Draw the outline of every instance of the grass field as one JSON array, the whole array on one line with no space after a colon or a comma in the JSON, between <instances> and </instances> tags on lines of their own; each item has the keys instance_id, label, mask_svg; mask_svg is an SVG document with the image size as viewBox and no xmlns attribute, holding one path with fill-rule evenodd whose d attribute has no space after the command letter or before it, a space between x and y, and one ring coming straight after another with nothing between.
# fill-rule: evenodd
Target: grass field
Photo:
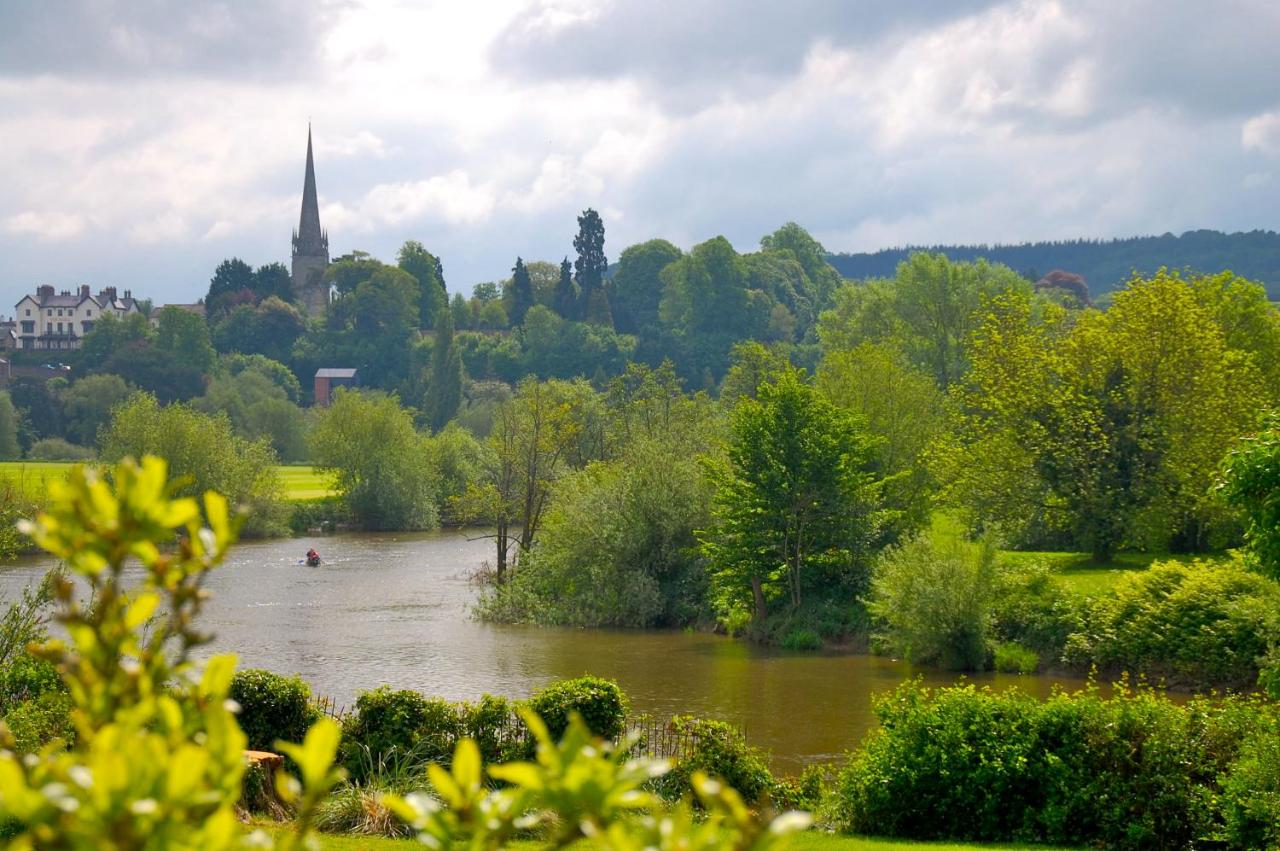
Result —
<instances>
[{"instance_id":1,"label":"grass field","mask_svg":"<svg viewBox=\"0 0 1280 851\"><path fill-rule=\"evenodd\" d=\"M73 464L62 462L17 461L13 462L0 462L0 479L7 480L36 501L40 501L46 490L48 482L64 477ZM334 494L332 478L309 466L278 466L277 470L282 482L286 499L290 501L302 501L323 498Z\"/></svg>"},{"instance_id":2,"label":"grass field","mask_svg":"<svg viewBox=\"0 0 1280 851\"><path fill-rule=\"evenodd\" d=\"M1145 570L1155 561L1168 561L1191 562L1196 556L1141 553L1120 553L1109 561L1102 563L1094 562L1089 554L1066 552L1033 552L1005 551L1000 554L1000 560L1008 565L1045 564L1055 573L1066 588L1080 594L1093 594L1110 589L1120 578L1129 573ZM1201 556L1208 559L1214 556Z\"/></svg>"},{"instance_id":3,"label":"grass field","mask_svg":"<svg viewBox=\"0 0 1280 851\"><path fill-rule=\"evenodd\" d=\"M797 851L910 851L914 849L927 849L931 851L965 851L969 849L1023 849L1041 851L1051 851L1051 846L954 843L928 843L843 836L839 836L817 831L811 831L795 836L789 846ZM319 847L324 851L409 851L423 846L412 840L394 840L382 838L320 834ZM514 842L508 847L530 851L544 846L538 842Z\"/></svg>"}]
</instances>

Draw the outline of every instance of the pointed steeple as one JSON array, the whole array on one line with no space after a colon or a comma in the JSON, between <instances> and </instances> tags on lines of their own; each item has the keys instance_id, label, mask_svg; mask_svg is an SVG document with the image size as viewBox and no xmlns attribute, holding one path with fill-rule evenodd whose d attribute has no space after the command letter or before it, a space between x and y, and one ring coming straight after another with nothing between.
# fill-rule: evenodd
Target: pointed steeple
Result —
<instances>
[{"instance_id":1,"label":"pointed steeple","mask_svg":"<svg viewBox=\"0 0 1280 851\"><path fill-rule=\"evenodd\" d=\"M324 255L327 261L327 237L322 231L320 225L312 143L311 128L309 123L304 186L299 227L294 240L294 252L299 255L316 256Z\"/></svg>"}]
</instances>

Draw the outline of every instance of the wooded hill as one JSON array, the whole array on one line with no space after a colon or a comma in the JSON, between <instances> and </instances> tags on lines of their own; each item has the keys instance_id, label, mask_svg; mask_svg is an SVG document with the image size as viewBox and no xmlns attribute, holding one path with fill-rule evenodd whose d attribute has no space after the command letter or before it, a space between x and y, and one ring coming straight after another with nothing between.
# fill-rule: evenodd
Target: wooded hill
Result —
<instances>
[{"instance_id":1,"label":"wooded hill","mask_svg":"<svg viewBox=\"0 0 1280 851\"><path fill-rule=\"evenodd\" d=\"M1129 279L1133 270L1147 276L1162 266L1211 273L1227 269L1264 284L1271 299L1280 299L1280 233L1261 230L1228 234L1213 230L1195 230L1177 236L1170 234L1109 240L1074 240L1001 245L953 245L913 246L885 249L872 253L830 254L827 260L846 278L892 277L898 264L916 251L940 252L956 261L982 258L1008 266L1034 280L1056 268L1083 275L1094 297L1112 291Z\"/></svg>"}]
</instances>

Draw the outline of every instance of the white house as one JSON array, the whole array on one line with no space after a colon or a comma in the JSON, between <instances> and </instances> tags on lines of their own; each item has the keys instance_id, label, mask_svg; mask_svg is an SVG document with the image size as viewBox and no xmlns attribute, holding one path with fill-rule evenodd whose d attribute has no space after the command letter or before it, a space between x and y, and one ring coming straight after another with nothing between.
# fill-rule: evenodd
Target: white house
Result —
<instances>
[{"instance_id":1,"label":"white house","mask_svg":"<svg viewBox=\"0 0 1280 851\"><path fill-rule=\"evenodd\" d=\"M35 295L27 295L16 304L14 319L17 325L17 347L21 349L46 350L78 349L84 336L102 315L110 313L120 317L140 311L129 290L125 290L121 299L114 287L103 288L96 296L91 295L89 285L81 285L75 293L65 290L58 294L51 285L38 286Z\"/></svg>"}]
</instances>

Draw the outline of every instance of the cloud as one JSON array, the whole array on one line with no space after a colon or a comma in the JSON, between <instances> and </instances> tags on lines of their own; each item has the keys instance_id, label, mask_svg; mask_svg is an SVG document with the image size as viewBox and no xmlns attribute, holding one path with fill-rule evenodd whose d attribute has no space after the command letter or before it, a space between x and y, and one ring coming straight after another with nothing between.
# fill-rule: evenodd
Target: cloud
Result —
<instances>
[{"instance_id":1,"label":"cloud","mask_svg":"<svg viewBox=\"0 0 1280 851\"><path fill-rule=\"evenodd\" d=\"M3 222L3 229L12 234L24 236L32 236L45 241L64 241L80 235L85 231L86 221L82 216L72 213L27 211L6 218Z\"/></svg>"},{"instance_id":2,"label":"cloud","mask_svg":"<svg viewBox=\"0 0 1280 851\"><path fill-rule=\"evenodd\" d=\"M328 1L254 0L245 3L232 0L11 0L0 5L0 75L70 74L119 77L164 73L250 77L303 75L310 71L319 52L320 37L337 4Z\"/></svg>"},{"instance_id":3,"label":"cloud","mask_svg":"<svg viewBox=\"0 0 1280 851\"><path fill-rule=\"evenodd\" d=\"M1252 150L1267 154L1280 154L1280 111L1254 116L1243 123L1241 130L1241 145L1246 150Z\"/></svg>"}]
</instances>

